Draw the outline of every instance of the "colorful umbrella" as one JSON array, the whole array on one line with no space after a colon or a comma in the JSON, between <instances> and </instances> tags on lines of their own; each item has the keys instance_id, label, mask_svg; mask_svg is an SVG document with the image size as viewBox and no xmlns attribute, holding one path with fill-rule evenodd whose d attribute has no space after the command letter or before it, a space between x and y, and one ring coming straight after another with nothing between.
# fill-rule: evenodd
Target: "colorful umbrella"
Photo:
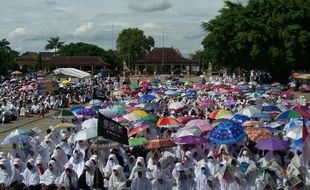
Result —
<instances>
[{"instance_id":1,"label":"colorful umbrella","mask_svg":"<svg viewBox=\"0 0 310 190\"><path fill-rule=\"evenodd\" d=\"M256 92L255 92L251 94L250 93L249 98L257 99L262 97L262 95Z\"/></svg>"},{"instance_id":2,"label":"colorful umbrella","mask_svg":"<svg viewBox=\"0 0 310 190\"><path fill-rule=\"evenodd\" d=\"M178 110L183 108L187 105L181 102L174 102L172 103L168 106L168 109L174 110Z\"/></svg>"},{"instance_id":3,"label":"colorful umbrella","mask_svg":"<svg viewBox=\"0 0 310 190\"><path fill-rule=\"evenodd\" d=\"M88 104L90 106L100 106L103 102L102 101L98 99L93 99L95 100L90 100Z\"/></svg>"},{"instance_id":4,"label":"colorful umbrella","mask_svg":"<svg viewBox=\"0 0 310 190\"><path fill-rule=\"evenodd\" d=\"M257 142L263 139L272 137L272 133L266 129L262 128L252 127L247 127L245 130L246 133L251 141Z\"/></svg>"},{"instance_id":5,"label":"colorful umbrella","mask_svg":"<svg viewBox=\"0 0 310 190\"><path fill-rule=\"evenodd\" d=\"M296 111L301 114L304 118L310 118L310 116L309 109L305 106L304 106L298 105L300 106L295 106L291 109L295 111Z\"/></svg>"},{"instance_id":6,"label":"colorful umbrella","mask_svg":"<svg viewBox=\"0 0 310 190\"><path fill-rule=\"evenodd\" d=\"M196 119L196 118L190 115L185 115L187 116L182 116L177 118L176 120L181 123L183 124L187 123L191 120Z\"/></svg>"},{"instance_id":7,"label":"colorful umbrella","mask_svg":"<svg viewBox=\"0 0 310 190\"><path fill-rule=\"evenodd\" d=\"M245 137L245 133L243 127L238 123L236 123L232 121L227 121L221 123L212 129L209 133L209 140L214 143L217 144L234 144L238 142L244 138Z\"/></svg>"},{"instance_id":8,"label":"colorful umbrella","mask_svg":"<svg viewBox=\"0 0 310 190\"><path fill-rule=\"evenodd\" d=\"M138 121L148 121L154 123L156 123L158 120L158 118L152 115L151 115L144 117Z\"/></svg>"},{"instance_id":9,"label":"colorful umbrella","mask_svg":"<svg viewBox=\"0 0 310 190\"><path fill-rule=\"evenodd\" d=\"M139 98L138 101L140 103L142 103L150 101L156 99L156 97L152 95L147 94L149 95L144 95Z\"/></svg>"},{"instance_id":10,"label":"colorful umbrella","mask_svg":"<svg viewBox=\"0 0 310 190\"><path fill-rule=\"evenodd\" d=\"M302 129L304 128L300 127L292 127L294 128L289 128L287 131L286 136L294 140L296 140L302 138Z\"/></svg>"},{"instance_id":11,"label":"colorful umbrella","mask_svg":"<svg viewBox=\"0 0 310 190\"><path fill-rule=\"evenodd\" d=\"M129 142L129 146L133 146L131 147L135 146L139 146L144 145L148 143L148 140L145 138L131 138L127 141Z\"/></svg>"},{"instance_id":12,"label":"colorful umbrella","mask_svg":"<svg viewBox=\"0 0 310 190\"><path fill-rule=\"evenodd\" d=\"M185 127L190 127L195 126L199 127L201 131L206 132L204 131L209 131L213 128L211 124L206 120L198 119L193 119L195 120L191 120L187 123L186 123Z\"/></svg>"},{"instance_id":13,"label":"colorful umbrella","mask_svg":"<svg viewBox=\"0 0 310 190\"><path fill-rule=\"evenodd\" d=\"M262 109L263 112L281 112L281 111L277 106L271 105L266 105L268 106L263 106Z\"/></svg>"},{"instance_id":14,"label":"colorful umbrella","mask_svg":"<svg viewBox=\"0 0 310 190\"><path fill-rule=\"evenodd\" d=\"M224 103L224 107L228 108L229 107L230 107L236 104L236 101L234 99L230 99L228 100Z\"/></svg>"},{"instance_id":15,"label":"colorful umbrella","mask_svg":"<svg viewBox=\"0 0 310 190\"><path fill-rule=\"evenodd\" d=\"M118 116L121 115L121 114L117 112L112 109L104 108L106 109L99 109L98 111L103 115L109 118L113 118Z\"/></svg>"},{"instance_id":16,"label":"colorful umbrella","mask_svg":"<svg viewBox=\"0 0 310 190\"><path fill-rule=\"evenodd\" d=\"M67 110L58 110L60 111L56 111L54 114L54 116L58 117L73 116L74 115L71 111Z\"/></svg>"},{"instance_id":17,"label":"colorful umbrella","mask_svg":"<svg viewBox=\"0 0 310 190\"><path fill-rule=\"evenodd\" d=\"M232 115L232 112L229 111L224 109L220 109L216 110L210 113L209 118L213 119L217 119L224 118L228 115Z\"/></svg>"},{"instance_id":18,"label":"colorful umbrella","mask_svg":"<svg viewBox=\"0 0 310 190\"><path fill-rule=\"evenodd\" d=\"M84 108L83 106L74 106L69 110L74 114L77 114L75 113Z\"/></svg>"},{"instance_id":19,"label":"colorful umbrella","mask_svg":"<svg viewBox=\"0 0 310 190\"><path fill-rule=\"evenodd\" d=\"M113 105L111 109L115 112L119 114L127 113L126 112L126 110L123 105L114 105L114 107Z\"/></svg>"},{"instance_id":20,"label":"colorful umbrella","mask_svg":"<svg viewBox=\"0 0 310 190\"><path fill-rule=\"evenodd\" d=\"M9 132L9 136L8 134L7 137L11 137L19 135L21 135L34 136L34 131L30 129L24 128L19 128L15 130L10 133Z\"/></svg>"},{"instance_id":21,"label":"colorful umbrella","mask_svg":"<svg viewBox=\"0 0 310 190\"><path fill-rule=\"evenodd\" d=\"M88 116L93 116L97 115L97 112L95 110L87 108L83 108L85 109L80 110L75 114L79 115Z\"/></svg>"},{"instance_id":22,"label":"colorful umbrella","mask_svg":"<svg viewBox=\"0 0 310 190\"><path fill-rule=\"evenodd\" d=\"M207 141L204 137L190 136L181 136L183 137L178 137L174 140L176 144L197 144L206 143Z\"/></svg>"},{"instance_id":23,"label":"colorful umbrella","mask_svg":"<svg viewBox=\"0 0 310 190\"><path fill-rule=\"evenodd\" d=\"M206 108L213 107L214 106L214 102L211 100L203 100L199 102L199 106L202 108Z\"/></svg>"},{"instance_id":24,"label":"colorful umbrella","mask_svg":"<svg viewBox=\"0 0 310 190\"><path fill-rule=\"evenodd\" d=\"M75 125L72 123L61 123L59 124L58 124L54 127L57 128L75 128Z\"/></svg>"},{"instance_id":25,"label":"colorful umbrella","mask_svg":"<svg viewBox=\"0 0 310 190\"><path fill-rule=\"evenodd\" d=\"M251 117L256 113L261 113L260 107L259 109L257 106L248 106L244 108L239 111L238 114L247 115L245 116Z\"/></svg>"},{"instance_id":26,"label":"colorful umbrella","mask_svg":"<svg viewBox=\"0 0 310 190\"><path fill-rule=\"evenodd\" d=\"M298 112L293 110L289 110L284 112L283 112L279 114L276 118L278 120L288 120L298 118L302 118L302 115Z\"/></svg>"},{"instance_id":27,"label":"colorful umbrella","mask_svg":"<svg viewBox=\"0 0 310 190\"><path fill-rule=\"evenodd\" d=\"M119 123L125 123L130 122L128 120L122 117L115 117L117 118L113 118L113 120Z\"/></svg>"},{"instance_id":28,"label":"colorful umbrella","mask_svg":"<svg viewBox=\"0 0 310 190\"><path fill-rule=\"evenodd\" d=\"M151 149L166 148L176 146L176 144L170 139L153 139L152 141L151 139L145 147L147 149Z\"/></svg>"},{"instance_id":29,"label":"colorful umbrella","mask_svg":"<svg viewBox=\"0 0 310 190\"><path fill-rule=\"evenodd\" d=\"M128 136L131 136L136 134L140 132L145 130L145 129L149 127L150 126L144 125L142 126L136 127L129 129L128 134Z\"/></svg>"},{"instance_id":30,"label":"colorful umbrella","mask_svg":"<svg viewBox=\"0 0 310 190\"><path fill-rule=\"evenodd\" d=\"M168 117L161 117L157 122L156 126L157 125L159 127L164 127L168 128L175 127L180 127L181 125L181 123L180 123L176 120L174 118Z\"/></svg>"},{"instance_id":31,"label":"colorful umbrella","mask_svg":"<svg viewBox=\"0 0 310 190\"><path fill-rule=\"evenodd\" d=\"M268 138L261 140L257 143L255 147L260 150L271 150L269 151L283 150L287 149L289 146L289 144L285 141L280 139L274 138Z\"/></svg>"},{"instance_id":32,"label":"colorful umbrella","mask_svg":"<svg viewBox=\"0 0 310 190\"><path fill-rule=\"evenodd\" d=\"M243 123L242 122L242 126L246 127L257 126L263 126L264 123L261 121L247 121Z\"/></svg>"},{"instance_id":33,"label":"colorful umbrella","mask_svg":"<svg viewBox=\"0 0 310 190\"><path fill-rule=\"evenodd\" d=\"M135 110L131 112L133 114L139 117L144 118L142 117L147 117L148 115L149 114L145 111L140 109L135 109Z\"/></svg>"},{"instance_id":34,"label":"colorful umbrella","mask_svg":"<svg viewBox=\"0 0 310 190\"><path fill-rule=\"evenodd\" d=\"M251 120L250 117L249 117L245 115L239 114L235 114L231 120L232 120L239 123L243 123L247 121Z\"/></svg>"}]
</instances>

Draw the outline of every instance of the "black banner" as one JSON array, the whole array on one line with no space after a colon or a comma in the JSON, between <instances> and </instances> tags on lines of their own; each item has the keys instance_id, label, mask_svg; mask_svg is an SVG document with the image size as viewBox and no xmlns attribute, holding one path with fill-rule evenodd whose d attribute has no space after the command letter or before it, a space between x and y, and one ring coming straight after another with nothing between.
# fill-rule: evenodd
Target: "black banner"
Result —
<instances>
[{"instance_id":1,"label":"black banner","mask_svg":"<svg viewBox=\"0 0 310 190\"><path fill-rule=\"evenodd\" d=\"M98 114L98 134L96 135L101 136L107 139L110 139L117 142L128 145L128 135L127 128L123 126L111 119L106 117L102 114L99 111Z\"/></svg>"}]
</instances>

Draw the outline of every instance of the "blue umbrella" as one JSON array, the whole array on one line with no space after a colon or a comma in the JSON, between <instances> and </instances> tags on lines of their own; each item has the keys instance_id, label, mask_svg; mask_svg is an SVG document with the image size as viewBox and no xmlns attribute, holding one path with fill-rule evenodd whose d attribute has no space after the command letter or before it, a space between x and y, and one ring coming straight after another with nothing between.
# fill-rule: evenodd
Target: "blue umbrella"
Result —
<instances>
[{"instance_id":1,"label":"blue umbrella","mask_svg":"<svg viewBox=\"0 0 310 190\"><path fill-rule=\"evenodd\" d=\"M240 123L238 123L231 121L226 121L221 123L212 129L209 133L209 140L214 143L217 144L234 144L238 142L244 138L245 136L244 128L242 127Z\"/></svg>"},{"instance_id":2,"label":"blue umbrella","mask_svg":"<svg viewBox=\"0 0 310 190\"><path fill-rule=\"evenodd\" d=\"M281 111L277 106L271 105L266 105L268 106L263 106L262 109L263 112L281 112Z\"/></svg>"},{"instance_id":3,"label":"blue umbrella","mask_svg":"<svg viewBox=\"0 0 310 190\"><path fill-rule=\"evenodd\" d=\"M150 101L154 99L156 99L156 97L152 95L145 95L141 96L138 100L139 103L147 102Z\"/></svg>"},{"instance_id":4,"label":"blue umbrella","mask_svg":"<svg viewBox=\"0 0 310 190\"><path fill-rule=\"evenodd\" d=\"M244 123L244 122L252 120L249 118L251 117L249 117L245 115L239 114L235 114L232 119L234 121L240 123Z\"/></svg>"},{"instance_id":5,"label":"blue umbrella","mask_svg":"<svg viewBox=\"0 0 310 190\"><path fill-rule=\"evenodd\" d=\"M148 111L157 109L159 107L159 103L153 102L155 103L150 103L145 105L143 108L144 110Z\"/></svg>"},{"instance_id":6,"label":"blue umbrella","mask_svg":"<svg viewBox=\"0 0 310 190\"><path fill-rule=\"evenodd\" d=\"M302 151L302 146L303 142L302 144L302 138L296 140L294 140L292 144L291 143L291 147L295 150L300 151Z\"/></svg>"},{"instance_id":7,"label":"blue umbrella","mask_svg":"<svg viewBox=\"0 0 310 190\"><path fill-rule=\"evenodd\" d=\"M81 110L80 110L75 114L79 115L88 116L93 116L97 115L96 111L92 109L85 108Z\"/></svg>"},{"instance_id":8,"label":"blue umbrella","mask_svg":"<svg viewBox=\"0 0 310 190\"><path fill-rule=\"evenodd\" d=\"M271 118L271 115L267 113L259 112L255 113L252 115L252 118Z\"/></svg>"},{"instance_id":9,"label":"blue umbrella","mask_svg":"<svg viewBox=\"0 0 310 190\"><path fill-rule=\"evenodd\" d=\"M26 135L17 135L15 136L8 136L0 143L3 144L12 144L14 143L19 144L26 143L30 143L30 142L32 138L30 136Z\"/></svg>"}]
</instances>

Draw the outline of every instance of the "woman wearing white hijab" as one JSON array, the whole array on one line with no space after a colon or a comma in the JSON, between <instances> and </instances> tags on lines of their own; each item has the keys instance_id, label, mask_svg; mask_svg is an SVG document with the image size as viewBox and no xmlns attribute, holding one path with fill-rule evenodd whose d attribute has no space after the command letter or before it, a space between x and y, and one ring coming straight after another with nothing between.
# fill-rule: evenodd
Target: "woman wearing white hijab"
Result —
<instances>
[{"instance_id":1,"label":"woman wearing white hijab","mask_svg":"<svg viewBox=\"0 0 310 190\"><path fill-rule=\"evenodd\" d=\"M79 150L80 149L75 149L73 152L73 154L71 158L70 158L68 163L71 163L72 164L72 168L77 174L79 178L83 172L84 166L85 165L84 156Z\"/></svg>"},{"instance_id":2,"label":"woman wearing white hijab","mask_svg":"<svg viewBox=\"0 0 310 190\"><path fill-rule=\"evenodd\" d=\"M176 163L175 167L172 172L172 174L176 182L178 190L194 190L196 187L196 183L194 179L194 177L191 171L190 171L183 166L182 163L178 162L180 163Z\"/></svg>"},{"instance_id":3,"label":"woman wearing white hijab","mask_svg":"<svg viewBox=\"0 0 310 190\"><path fill-rule=\"evenodd\" d=\"M136 175L131 184L131 189L136 190L151 190L152 188L150 180L146 177L145 168L141 167L136 167L135 170Z\"/></svg>"},{"instance_id":4,"label":"woman wearing white hijab","mask_svg":"<svg viewBox=\"0 0 310 190\"><path fill-rule=\"evenodd\" d=\"M10 186L11 184L12 172L10 166L8 166L6 165L6 161L3 159L1 159L0 162L0 186L5 188Z\"/></svg>"},{"instance_id":5,"label":"woman wearing white hijab","mask_svg":"<svg viewBox=\"0 0 310 190\"><path fill-rule=\"evenodd\" d=\"M39 190L41 188L40 181L40 176L38 172L35 167L35 161L33 159L29 159L27 163L27 167L24 172L23 175L23 183L27 188L36 190L37 189Z\"/></svg>"},{"instance_id":6,"label":"woman wearing white hijab","mask_svg":"<svg viewBox=\"0 0 310 190\"><path fill-rule=\"evenodd\" d=\"M164 173L160 172L159 172L155 178L152 183L152 190L172 190L172 186L171 181L168 180L166 175Z\"/></svg>"},{"instance_id":7,"label":"woman wearing white hijab","mask_svg":"<svg viewBox=\"0 0 310 190\"><path fill-rule=\"evenodd\" d=\"M183 160L184 158L184 167L189 169L192 170L193 170L193 169L195 166L197 162L196 161L193 157L191 151L187 151L185 154Z\"/></svg>"},{"instance_id":8,"label":"woman wearing white hijab","mask_svg":"<svg viewBox=\"0 0 310 190\"><path fill-rule=\"evenodd\" d=\"M71 163L67 163L65 167L65 171L61 174L59 181L59 187L63 189L70 189L68 190L74 189L78 189L78 176L74 170L73 169L73 165Z\"/></svg>"},{"instance_id":9,"label":"woman wearing white hijab","mask_svg":"<svg viewBox=\"0 0 310 190\"><path fill-rule=\"evenodd\" d=\"M113 167L113 171L109 179L109 181L108 190L125 190L126 188L126 178L123 171L123 167L120 166L120 165L116 165Z\"/></svg>"},{"instance_id":10,"label":"woman wearing white hijab","mask_svg":"<svg viewBox=\"0 0 310 190\"><path fill-rule=\"evenodd\" d=\"M205 190L208 184L207 183L208 177L211 175L209 169L207 165L204 161L203 159L201 162L198 162L198 167L196 168L195 175L195 180L197 184L197 190Z\"/></svg>"},{"instance_id":11,"label":"woman wearing white hijab","mask_svg":"<svg viewBox=\"0 0 310 190\"><path fill-rule=\"evenodd\" d=\"M146 170L145 162L143 157L137 157L135 165L132 170L130 175L129 180L133 180L135 176L136 172L136 168L141 167L145 169ZM148 178L148 175L147 176Z\"/></svg>"},{"instance_id":12,"label":"woman wearing white hijab","mask_svg":"<svg viewBox=\"0 0 310 190\"><path fill-rule=\"evenodd\" d=\"M107 177L111 175L113 167L116 165L120 164L119 163L115 154L110 154L108 158L107 164L106 165L104 169L103 170L104 173Z\"/></svg>"},{"instance_id":13,"label":"woman wearing white hijab","mask_svg":"<svg viewBox=\"0 0 310 190\"><path fill-rule=\"evenodd\" d=\"M50 157L52 157L59 161L62 166L64 166L68 161L68 157L64 150L62 149L60 145L57 145L55 150L54 151L52 156Z\"/></svg>"},{"instance_id":14,"label":"woman wearing white hijab","mask_svg":"<svg viewBox=\"0 0 310 190\"><path fill-rule=\"evenodd\" d=\"M48 189L53 189L51 190L57 189L57 186L56 186L58 183L60 175L59 171L56 168L56 162L52 160L48 163L48 169L46 170L41 178L41 183L43 186L44 187Z\"/></svg>"},{"instance_id":15,"label":"woman wearing white hijab","mask_svg":"<svg viewBox=\"0 0 310 190\"><path fill-rule=\"evenodd\" d=\"M44 141L42 141L42 143L40 145L49 152L49 155L53 154L53 152L56 146L55 144L49 136L45 136Z\"/></svg>"}]
</instances>

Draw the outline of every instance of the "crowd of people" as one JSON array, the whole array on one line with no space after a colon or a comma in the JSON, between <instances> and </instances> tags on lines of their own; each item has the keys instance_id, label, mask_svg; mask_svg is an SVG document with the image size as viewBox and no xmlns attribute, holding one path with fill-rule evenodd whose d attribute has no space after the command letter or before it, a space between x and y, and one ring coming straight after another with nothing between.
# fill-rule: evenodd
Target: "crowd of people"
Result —
<instances>
[{"instance_id":1,"label":"crowd of people","mask_svg":"<svg viewBox=\"0 0 310 190\"><path fill-rule=\"evenodd\" d=\"M208 131L201 131L197 136L205 138L204 142L190 143L177 143L173 146L148 149L144 146L101 146L97 150L98 138L93 138L75 141L75 135L81 130L87 130L81 126L84 121L90 118L80 117L75 117L71 120L76 127L59 130L51 126L43 136L34 128L31 143L13 143L11 153L0 152L0 189L44 189L48 190L59 189L97 189L120 190L128 189L137 190L250 190L285 189L309 189L308 163L304 166L301 161L302 150L291 146L281 150L261 150L255 147L257 143L246 137L234 143L216 144L208 138ZM260 108L267 104L276 106L283 111L296 106L302 106L305 116L303 121L305 125L309 112L309 103L303 99L293 100L281 95L282 89L280 84L268 85L264 88L255 82L247 83L240 81L234 76L219 77L201 78L197 83L189 81L183 82L173 79L166 81L157 79L152 82L139 81L135 88L121 85L119 77L111 78L98 77L91 80L62 86L61 81L57 81L60 86L56 94L46 92L40 93L37 89L29 90L19 90L26 85L30 85L35 81L30 78L19 80L1 79L2 86L0 93L2 117L9 111L18 117L23 116L27 113L40 115L41 110L64 108L70 105L86 103L95 97L102 99L104 105L120 105L127 109L138 108L157 118L168 117L175 120L186 116L188 120L195 119L204 120L212 124L232 120L233 114L217 120L209 116L216 110L224 109L232 113L239 113L250 104ZM287 137L283 128L291 121L279 122L276 127L270 127L270 123L275 123L277 113L272 112L262 116L249 117L258 129L263 126L269 129L274 138L282 140L293 146L294 139ZM156 126L156 122L138 133L133 134L130 138L143 137L150 141L157 138L175 140L184 125L181 120L178 126L168 127L162 127ZM138 99L146 95L154 95L154 99L143 101L142 105ZM170 104L179 102L186 106L175 109L168 108ZM131 130L137 121L127 121L124 125ZM259 89L265 90L264 94L252 97L246 94L256 93ZM210 100L209 105L200 105L205 100ZM233 121L241 125L242 121ZM232 90L240 87L238 92ZM117 113L122 117L125 113ZM127 93L112 93L122 91ZM128 104L134 102L134 106Z\"/></svg>"}]
</instances>

